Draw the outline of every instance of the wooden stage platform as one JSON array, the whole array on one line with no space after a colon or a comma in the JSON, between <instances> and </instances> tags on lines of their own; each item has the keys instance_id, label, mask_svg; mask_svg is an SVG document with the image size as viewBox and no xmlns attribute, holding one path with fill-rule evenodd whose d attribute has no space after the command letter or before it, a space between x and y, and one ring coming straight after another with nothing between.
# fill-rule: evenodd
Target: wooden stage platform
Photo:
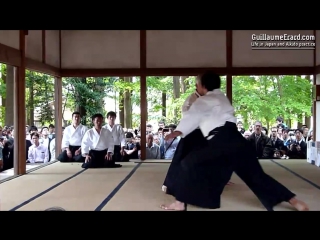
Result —
<instances>
[{"instance_id":1,"label":"wooden stage platform","mask_svg":"<svg viewBox=\"0 0 320 240\"><path fill-rule=\"evenodd\" d=\"M163 203L168 203L174 199L162 192L161 187L169 165L160 162L146 163L124 163L122 168L114 169L93 169L85 170L81 169L80 164L72 164L56 162L23 176L15 178L0 184L1 211L9 211L44 210L50 207L58 206L68 210L104 211L117 210L160 210L159 205ZM307 163L306 160L280 160L276 161L262 160L261 162L265 171L297 194L300 199L305 201L309 205L310 209L315 211L320 210L320 168ZM231 178L235 185L227 186L222 196L222 208L212 211L233 211L238 210L265 211L259 201L243 182L234 174ZM291 211L293 209L287 202L275 207L275 210ZM189 206L188 211L208 210Z\"/></svg>"}]
</instances>

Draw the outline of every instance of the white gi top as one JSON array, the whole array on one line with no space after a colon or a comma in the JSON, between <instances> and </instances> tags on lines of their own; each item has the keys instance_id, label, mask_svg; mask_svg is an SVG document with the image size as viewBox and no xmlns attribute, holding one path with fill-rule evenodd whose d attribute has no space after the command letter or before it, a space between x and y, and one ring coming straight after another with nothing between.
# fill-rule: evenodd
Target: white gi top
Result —
<instances>
[{"instance_id":1,"label":"white gi top","mask_svg":"<svg viewBox=\"0 0 320 240\"><path fill-rule=\"evenodd\" d=\"M200 95L196 92L193 93L189 96L187 98L182 106L182 115L189 110L189 109L193 103L194 102L196 101L199 96L200 98Z\"/></svg>"},{"instance_id":2,"label":"white gi top","mask_svg":"<svg viewBox=\"0 0 320 240\"><path fill-rule=\"evenodd\" d=\"M45 145L39 144L38 148L34 143L33 145L29 147L28 154L28 159L30 162L31 163L47 163L49 159L49 154L48 147L44 146Z\"/></svg>"},{"instance_id":3,"label":"white gi top","mask_svg":"<svg viewBox=\"0 0 320 240\"><path fill-rule=\"evenodd\" d=\"M126 146L125 135L125 134L121 125L117 124L116 124L112 127L108 124L102 127L105 128L111 132L113 137L114 143L114 145L121 145L121 147L122 147Z\"/></svg>"},{"instance_id":4,"label":"white gi top","mask_svg":"<svg viewBox=\"0 0 320 240\"><path fill-rule=\"evenodd\" d=\"M113 139L112 134L110 131L105 128L102 128L100 134L98 133L94 127L93 127L86 132L82 140L81 147L81 152L83 156L88 155L90 150L95 150L100 151L108 149L108 153L109 152L113 153L114 147L114 143Z\"/></svg>"},{"instance_id":5,"label":"white gi top","mask_svg":"<svg viewBox=\"0 0 320 240\"><path fill-rule=\"evenodd\" d=\"M234 109L229 100L225 95L220 89L215 89L214 91L210 91L205 95L200 97L193 103L188 111L184 113L184 115L180 122L175 131L179 131L182 132L182 137L186 136L193 131L199 126L200 129L205 137L208 136L210 131L216 128L224 125L227 121L235 123L238 121L234 115Z\"/></svg>"},{"instance_id":6,"label":"white gi top","mask_svg":"<svg viewBox=\"0 0 320 240\"><path fill-rule=\"evenodd\" d=\"M81 124L76 128L73 125L69 125L69 126L65 128L62 140L62 143L61 148L63 149L67 147L69 147L69 145L74 146L81 146L82 139L85 133L88 129L87 127Z\"/></svg>"}]
</instances>

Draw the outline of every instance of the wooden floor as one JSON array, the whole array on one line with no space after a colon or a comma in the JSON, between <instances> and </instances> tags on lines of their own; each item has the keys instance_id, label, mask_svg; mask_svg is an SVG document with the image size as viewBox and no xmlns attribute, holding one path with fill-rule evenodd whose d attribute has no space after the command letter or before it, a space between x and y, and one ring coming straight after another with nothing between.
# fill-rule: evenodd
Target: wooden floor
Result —
<instances>
[{"instance_id":1,"label":"wooden floor","mask_svg":"<svg viewBox=\"0 0 320 240\"><path fill-rule=\"evenodd\" d=\"M106 211L115 210L159 210L160 203L168 203L174 199L160 191L169 163L124 163L122 168L114 169L93 169L85 170L81 169L80 164L69 164L57 162L23 176L5 182L0 185L1 210L21 211L30 210L43 210L50 207L57 206L70 210ZM265 171L298 195L299 198L307 202L311 210L320 210L320 168L307 163L306 160L282 160L275 162L265 160L261 161ZM261 204L249 189L237 176L233 174L232 181L237 184L231 186L227 186L222 196L222 205L220 209L212 211L232 211L236 210L265 211ZM293 210L288 203L283 203L274 209L288 211ZM190 205L187 211L201 211L205 210Z\"/></svg>"}]
</instances>

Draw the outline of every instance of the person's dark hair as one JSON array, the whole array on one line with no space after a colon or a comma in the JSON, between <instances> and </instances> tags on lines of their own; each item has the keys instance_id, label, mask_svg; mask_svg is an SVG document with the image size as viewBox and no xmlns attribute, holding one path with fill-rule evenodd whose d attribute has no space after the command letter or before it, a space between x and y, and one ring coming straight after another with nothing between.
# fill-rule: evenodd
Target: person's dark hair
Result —
<instances>
[{"instance_id":1,"label":"person's dark hair","mask_svg":"<svg viewBox=\"0 0 320 240\"><path fill-rule=\"evenodd\" d=\"M151 129L152 125L151 124L147 124L146 127L150 127Z\"/></svg>"},{"instance_id":2,"label":"person's dark hair","mask_svg":"<svg viewBox=\"0 0 320 240\"><path fill-rule=\"evenodd\" d=\"M177 126L175 124L171 124L167 127L171 128L176 129Z\"/></svg>"},{"instance_id":3,"label":"person's dark hair","mask_svg":"<svg viewBox=\"0 0 320 240\"><path fill-rule=\"evenodd\" d=\"M47 127L42 127L41 132L45 129L49 130L49 128Z\"/></svg>"},{"instance_id":4,"label":"person's dark hair","mask_svg":"<svg viewBox=\"0 0 320 240\"><path fill-rule=\"evenodd\" d=\"M72 113L72 117L73 119L74 115L79 115L81 118L81 116L80 112L76 111Z\"/></svg>"},{"instance_id":5,"label":"person's dark hair","mask_svg":"<svg viewBox=\"0 0 320 240\"><path fill-rule=\"evenodd\" d=\"M243 124L240 120L239 122L238 120L237 125L239 124Z\"/></svg>"},{"instance_id":6,"label":"person's dark hair","mask_svg":"<svg viewBox=\"0 0 320 240\"><path fill-rule=\"evenodd\" d=\"M158 132L163 130L163 128L158 128Z\"/></svg>"},{"instance_id":7,"label":"person's dark hair","mask_svg":"<svg viewBox=\"0 0 320 240\"><path fill-rule=\"evenodd\" d=\"M282 123L283 123L283 118L279 116L279 117L276 118L276 121L278 121Z\"/></svg>"},{"instance_id":8,"label":"person's dark hair","mask_svg":"<svg viewBox=\"0 0 320 240\"><path fill-rule=\"evenodd\" d=\"M162 124L165 125L165 122L164 121L160 121L159 123L158 121L158 124Z\"/></svg>"},{"instance_id":9,"label":"person's dark hair","mask_svg":"<svg viewBox=\"0 0 320 240\"><path fill-rule=\"evenodd\" d=\"M49 208L43 211L66 211L66 210L60 207L52 207L50 208Z\"/></svg>"},{"instance_id":10,"label":"person's dark hair","mask_svg":"<svg viewBox=\"0 0 320 240\"><path fill-rule=\"evenodd\" d=\"M262 127L262 131L263 129L266 133L267 136L268 134L268 129L266 127Z\"/></svg>"},{"instance_id":11,"label":"person's dark hair","mask_svg":"<svg viewBox=\"0 0 320 240\"><path fill-rule=\"evenodd\" d=\"M39 134L36 132L35 132L31 134L31 137L32 139L34 135L35 136L39 138L40 138Z\"/></svg>"},{"instance_id":12,"label":"person's dark hair","mask_svg":"<svg viewBox=\"0 0 320 240\"><path fill-rule=\"evenodd\" d=\"M294 133L301 132L299 133L303 134L303 130L299 129L297 129L294 131Z\"/></svg>"},{"instance_id":13,"label":"person's dark hair","mask_svg":"<svg viewBox=\"0 0 320 240\"><path fill-rule=\"evenodd\" d=\"M115 117L116 119L116 115L117 116L115 112L111 111L110 110L107 114L107 118L111 117Z\"/></svg>"},{"instance_id":14,"label":"person's dark hair","mask_svg":"<svg viewBox=\"0 0 320 240\"><path fill-rule=\"evenodd\" d=\"M52 123L51 125L50 123L49 128L55 128L55 127Z\"/></svg>"},{"instance_id":15,"label":"person's dark hair","mask_svg":"<svg viewBox=\"0 0 320 240\"><path fill-rule=\"evenodd\" d=\"M288 128L283 128L282 131L284 133L289 133L290 132Z\"/></svg>"},{"instance_id":16,"label":"person's dark hair","mask_svg":"<svg viewBox=\"0 0 320 240\"><path fill-rule=\"evenodd\" d=\"M64 128L66 127L62 127L62 130L66 129Z\"/></svg>"},{"instance_id":17,"label":"person's dark hair","mask_svg":"<svg viewBox=\"0 0 320 240\"><path fill-rule=\"evenodd\" d=\"M134 137L133 134L134 133L128 132L125 134L125 138L133 138Z\"/></svg>"},{"instance_id":18,"label":"person's dark hair","mask_svg":"<svg viewBox=\"0 0 320 240\"><path fill-rule=\"evenodd\" d=\"M102 118L103 120L103 115L99 113L95 114L94 114L91 119L92 119L93 122L96 118Z\"/></svg>"},{"instance_id":19,"label":"person's dark hair","mask_svg":"<svg viewBox=\"0 0 320 240\"><path fill-rule=\"evenodd\" d=\"M201 85L209 91L214 91L212 90L219 89L221 86L221 79L219 75L211 71L209 71L201 75L199 79L200 79Z\"/></svg>"},{"instance_id":20,"label":"person's dark hair","mask_svg":"<svg viewBox=\"0 0 320 240\"><path fill-rule=\"evenodd\" d=\"M38 128L35 126L30 126L28 132L29 130L29 134L31 131L38 131Z\"/></svg>"},{"instance_id":21,"label":"person's dark hair","mask_svg":"<svg viewBox=\"0 0 320 240\"><path fill-rule=\"evenodd\" d=\"M277 125L277 128L285 128L284 124L281 123Z\"/></svg>"}]
</instances>

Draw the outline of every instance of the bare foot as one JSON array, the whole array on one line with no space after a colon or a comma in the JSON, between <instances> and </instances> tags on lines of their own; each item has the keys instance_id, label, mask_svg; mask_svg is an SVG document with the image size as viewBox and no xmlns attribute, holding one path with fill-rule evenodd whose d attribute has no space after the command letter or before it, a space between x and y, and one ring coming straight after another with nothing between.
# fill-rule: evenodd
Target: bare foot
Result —
<instances>
[{"instance_id":1,"label":"bare foot","mask_svg":"<svg viewBox=\"0 0 320 240\"><path fill-rule=\"evenodd\" d=\"M175 202L169 205L164 205L164 204L159 207L163 209L165 210L168 210L183 211L185 210L185 204L181 202L177 201L175 201Z\"/></svg>"},{"instance_id":2,"label":"bare foot","mask_svg":"<svg viewBox=\"0 0 320 240\"><path fill-rule=\"evenodd\" d=\"M306 203L302 201L295 198L292 198L289 202L291 205L299 211L309 211L309 209Z\"/></svg>"},{"instance_id":3,"label":"bare foot","mask_svg":"<svg viewBox=\"0 0 320 240\"><path fill-rule=\"evenodd\" d=\"M229 185L233 185L236 184L230 181L226 184Z\"/></svg>"}]
</instances>

